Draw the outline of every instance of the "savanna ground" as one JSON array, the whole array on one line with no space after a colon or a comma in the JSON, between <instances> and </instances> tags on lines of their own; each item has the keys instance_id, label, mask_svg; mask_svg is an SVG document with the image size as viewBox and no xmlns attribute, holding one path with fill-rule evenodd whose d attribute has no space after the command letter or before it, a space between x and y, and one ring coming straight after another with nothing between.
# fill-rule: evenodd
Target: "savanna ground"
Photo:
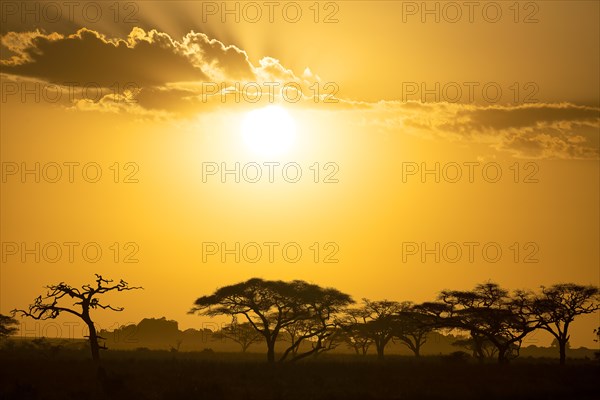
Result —
<instances>
[{"instance_id":1,"label":"savanna ground","mask_svg":"<svg viewBox=\"0 0 600 400\"><path fill-rule=\"evenodd\" d=\"M211 400L228 399L281 399L298 400L321 399L503 399L597 399L599 394L598 381L600 366L593 360L569 360L570 364L561 368L554 359L518 359L505 366L491 362L481 365L469 359L447 356L429 356L418 359L401 356L389 356L383 363L372 357L330 354L292 364L267 365L262 354L204 353L177 353L145 350L141 351L110 351L103 353L103 373L81 352L71 351L52 354L1 352L0 399L207 399Z\"/></svg>"}]
</instances>

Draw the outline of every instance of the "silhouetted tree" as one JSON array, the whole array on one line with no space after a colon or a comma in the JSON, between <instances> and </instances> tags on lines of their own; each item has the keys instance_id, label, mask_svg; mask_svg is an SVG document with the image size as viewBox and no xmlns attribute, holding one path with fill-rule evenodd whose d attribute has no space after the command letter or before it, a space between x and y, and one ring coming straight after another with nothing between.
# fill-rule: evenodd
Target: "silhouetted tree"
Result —
<instances>
[{"instance_id":1,"label":"silhouetted tree","mask_svg":"<svg viewBox=\"0 0 600 400\"><path fill-rule=\"evenodd\" d=\"M12 317L0 314L0 340L4 339L11 335L12 335L18 331L17 324L18 326L18 321Z\"/></svg>"},{"instance_id":2,"label":"silhouetted tree","mask_svg":"<svg viewBox=\"0 0 600 400\"><path fill-rule=\"evenodd\" d=\"M555 284L547 288L542 286L541 291L535 298L530 308L531 312L538 318L541 328L551 333L557 342L559 350L560 360L560 364L564 365L566 361L566 347L570 337L569 332L569 328L575 317L579 315L592 313L600 309L600 300L598 287L580 285L572 283Z\"/></svg>"},{"instance_id":3,"label":"silhouetted tree","mask_svg":"<svg viewBox=\"0 0 600 400\"><path fill-rule=\"evenodd\" d=\"M337 324L335 320L329 321L328 326L324 327L319 320L308 319L310 320L299 321L294 324L286 326L282 331L286 333L281 340L297 345L290 346L288 353L284 358L290 355L296 357L303 341L308 341L313 349L315 350L314 355L330 350L336 347L339 342L339 333L337 329ZM321 330L319 334L313 335L316 330Z\"/></svg>"},{"instance_id":4,"label":"silhouetted tree","mask_svg":"<svg viewBox=\"0 0 600 400\"><path fill-rule=\"evenodd\" d=\"M336 347L338 343L337 339L339 323L337 317L345 308L349 304L353 302L349 296L333 289L323 289L316 287L311 290L313 293L308 292L305 301L309 311L309 317L299 320L294 324L298 329L292 329L295 333L295 338L291 345L282 354L280 361L285 360L291 353L293 357L292 362L311 355L316 356L321 353L332 349ZM300 345L305 341L311 343L311 350L298 354ZM325 291L330 293L320 293L320 291ZM287 328L293 327L289 324Z\"/></svg>"},{"instance_id":5,"label":"silhouetted tree","mask_svg":"<svg viewBox=\"0 0 600 400\"><path fill-rule=\"evenodd\" d=\"M472 353L473 357L477 358L480 363L483 363L486 358L491 358L497 356L497 347L482 335L473 334L469 337L464 339L459 339L453 342L452 341L452 345L470 350Z\"/></svg>"},{"instance_id":6,"label":"silhouetted tree","mask_svg":"<svg viewBox=\"0 0 600 400\"><path fill-rule=\"evenodd\" d=\"M332 288L325 288L299 280L288 282L263 280L256 277L247 281L217 289L214 294L198 298L190 312L211 316L219 315L244 316L250 325L264 337L267 347L267 361L275 362L275 344L281 332L292 325L298 324L302 325L301 331L283 353L279 360L283 361L306 340L314 341L315 345L309 351L294 355L291 360L294 361L324 350L324 341L331 336L331 328L336 326L335 315L341 311L344 307L353 302L350 296Z\"/></svg>"},{"instance_id":7,"label":"silhouetted tree","mask_svg":"<svg viewBox=\"0 0 600 400\"><path fill-rule=\"evenodd\" d=\"M27 310L17 309L12 311L13 315L18 313L39 320L53 319L65 312L74 315L83 320L89 330L89 340L93 361L98 362L100 358L99 350L107 348L104 346L100 346L98 342L99 337L91 317L90 311L97 308L108 309L115 311L121 311L125 308L102 304L97 296L112 291L124 291L128 290L141 289L141 287L130 287L127 282L120 280L119 283L113 284L113 280L104 279L101 275L96 274L96 281L95 285L86 284L79 288L73 287L63 282L55 285L45 286L48 290L46 295L37 297ZM65 297L77 300L71 305L80 308L80 310L59 305L59 301Z\"/></svg>"},{"instance_id":8,"label":"silhouetted tree","mask_svg":"<svg viewBox=\"0 0 600 400\"><path fill-rule=\"evenodd\" d=\"M340 338L348 347L353 349L357 355L362 354L363 356L367 354L369 347L373 344L373 340L369 334L366 323L370 316L370 312L364 308L354 308L352 309L347 309L342 317L340 326L341 330L340 334Z\"/></svg>"},{"instance_id":9,"label":"silhouetted tree","mask_svg":"<svg viewBox=\"0 0 600 400\"><path fill-rule=\"evenodd\" d=\"M395 318L395 328L394 337L398 338L402 344L406 345L413 352L416 357L420 357L420 350L427 340L427 336L436 326L436 319L429 314L425 306L413 305L409 302L405 302L402 309Z\"/></svg>"},{"instance_id":10,"label":"silhouetted tree","mask_svg":"<svg viewBox=\"0 0 600 400\"><path fill-rule=\"evenodd\" d=\"M234 321L213 334L213 338L227 338L239 344L243 353L245 353L250 345L259 341L262 340L262 336L247 322L239 324L234 318Z\"/></svg>"},{"instance_id":11,"label":"silhouetted tree","mask_svg":"<svg viewBox=\"0 0 600 400\"><path fill-rule=\"evenodd\" d=\"M321 340L311 340L311 347L316 350L313 354L313 356L317 357L321 354L328 351L334 350L339 344L343 342L341 326L332 326L327 329L327 334L323 335L322 336Z\"/></svg>"},{"instance_id":12,"label":"silhouetted tree","mask_svg":"<svg viewBox=\"0 0 600 400\"><path fill-rule=\"evenodd\" d=\"M306 324L302 321L298 321L296 324L289 325L282 329L287 335L282 337L282 341L288 341L291 343L295 343L300 335L301 335L303 330L306 329ZM291 353L295 356L297 355L299 348L298 346L292 348Z\"/></svg>"},{"instance_id":13,"label":"silhouetted tree","mask_svg":"<svg viewBox=\"0 0 600 400\"><path fill-rule=\"evenodd\" d=\"M407 304L400 303L395 301L381 300L383 301L372 301L367 299L363 299L362 311L366 317L363 329L366 335L372 340L375 345L377 353L379 359L383 359L385 348L389 342L397 332L396 318L399 312L407 308Z\"/></svg>"},{"instance_id":14,"label":"silhouetted tree","mask_svg":"<svg viewBox=\"0 0 600 400\"><path fill-rule=\"evenodd\" d=\"M523 291L515 291L512 297L508 292L494 283L478 284L473 291L443 291L440 295L440 300L450 306L442 322L448 327L469 331L475 341L482 336L491 342L498 350L498 363L506 363L511 356L517 356L523 339L527 334L538 328L539 323L529 310L531 302L531 294Z\"/></svg>"},{"instance_id":15,"label":"silhouetted tree","mask_svg":"<svg viewBox=\"0 0 600 400\"><path fill-rule=\"evenodd\" d=\"M560 344L558 340L555 338L554 338L551 343L550 346L552 348L558 349L560 348ZM565 347L567 350L571 349L570 343L568 342L567 342Z\"/></svg>"}]
</instances>

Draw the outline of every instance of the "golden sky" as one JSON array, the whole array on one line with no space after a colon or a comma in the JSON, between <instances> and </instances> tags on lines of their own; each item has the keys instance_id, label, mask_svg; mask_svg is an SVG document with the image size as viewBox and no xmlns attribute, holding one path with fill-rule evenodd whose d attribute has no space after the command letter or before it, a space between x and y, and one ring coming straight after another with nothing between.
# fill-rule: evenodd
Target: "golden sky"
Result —
<instances>
[{"instance_id":1,"label":"golden sky","mask_svg":"<svg viewBox=\"0 0 600 400\"><path fill-rule=\"evenodd\" d=\"M64 281L77 285L90 281L95 272L145 287L143 292L118 293L113 302L126 308L122 313L98 312L97 322L102 328L162 316L179 321L182 328L199 327L204 319L186 314L194 299L219 287L257 276L269 279L302 279L341 290L359 298L431 301L441 289L468 289L490 279L512 290L564 282L599 285L599 247L600 5L593 1L508 2L477 2L472 11L456 2L430 2L430 10L420 9L421 2L357 1L319 2L277 2L271 13L263 3L233 2L145 2L84 2L73 9L34 2L2 4L0 155L2 159L0 313L27 306L46 284ZM572 346L594 346L592 329L598 325L598 314L580 318L573 327ZM289 135L290 142L261 142L270 128Z\"/></svg>"}]
</instances>

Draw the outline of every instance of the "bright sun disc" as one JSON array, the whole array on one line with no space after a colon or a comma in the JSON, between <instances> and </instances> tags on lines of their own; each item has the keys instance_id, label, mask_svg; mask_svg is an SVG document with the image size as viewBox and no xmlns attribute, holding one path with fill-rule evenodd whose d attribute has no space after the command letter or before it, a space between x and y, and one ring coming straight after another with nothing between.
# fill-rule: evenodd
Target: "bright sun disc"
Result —
<instances>
[{"instance_id":1,"label":"bright sun disc","mask_svg":"<svg viewBox=\"0 0 600 400\"><path fill-rule=\"evenodd\" d=\"M281 154L287 152L295 142L296 130L296 125L294 120L288 112L283 108L279 106L269 106L258 109L248 112L242 122L241 129L244 141L251 150L256 153L269 156Z\"/></svg>"}]
</instances>

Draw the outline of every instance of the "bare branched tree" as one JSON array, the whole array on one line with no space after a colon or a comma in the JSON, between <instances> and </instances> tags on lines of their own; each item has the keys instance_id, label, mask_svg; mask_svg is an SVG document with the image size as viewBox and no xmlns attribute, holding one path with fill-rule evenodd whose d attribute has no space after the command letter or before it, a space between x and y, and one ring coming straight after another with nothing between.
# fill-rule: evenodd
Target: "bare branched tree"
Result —
<instances>
[{"instance_id":1,"label":"bare branched tree","mask_svg":"<svg viewBox=\"0 0 600 400\"><path fill-rule=\"evenodd\" d=\"M16 309L12 311L13 316L18 314L40 320L53 319L59 316L62 312L74 315L83 320L89 330L89 340L93 361L98 362L100 358L100 349L107 349L99 344L99 337L91 317L90 311L97 308L113 310L119 312L123 310L123 307L114 307L108 304L102 304L100 300L97 296L113 291L125 291L143 288L139 287L132 287L126 282L122 280L115 284L113 280L105 279L100 274L95 274L96 277L95 284L86 284L79 288L73 287L63 282L53 285L46 286L47 292L45 296L38 296L27 310L20 309ZM63 299L72 299L76 301L70 306L59 305Z\"/></svg>"}]
</instances>

